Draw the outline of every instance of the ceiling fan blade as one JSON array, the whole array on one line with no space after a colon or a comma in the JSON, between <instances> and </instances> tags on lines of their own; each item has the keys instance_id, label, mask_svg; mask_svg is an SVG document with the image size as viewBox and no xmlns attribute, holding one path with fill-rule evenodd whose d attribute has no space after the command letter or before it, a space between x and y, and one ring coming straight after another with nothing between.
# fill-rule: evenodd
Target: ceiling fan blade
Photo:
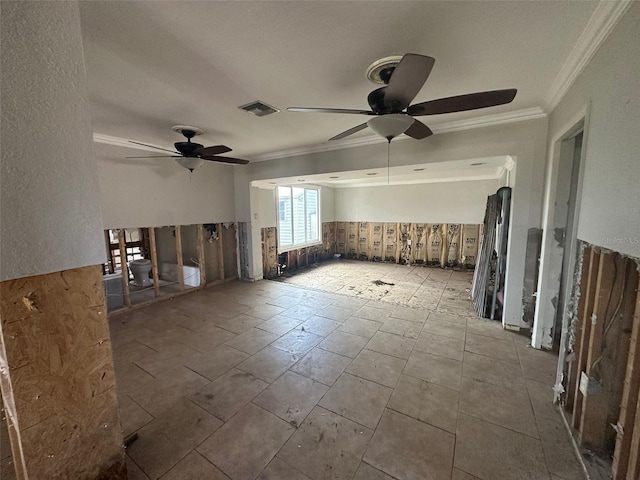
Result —
<instances>
[{"instance_id":1,"label":"ceiling fan blade","mask_svg":"<svg viewBox=\"0 0 640 480\"><path fill-rule=\"evenodd\" d=\"M329 141L339 140L344 138L350 135L360 131L368 127L367 123L365 121L365 123L358 125L339 134L329 139Z\"/></svg>"},{"instance_id":2,"label":"ceiling fan blade","mask_svg":"<svg viewBox=\"0 0 640 480\"><path fill-rule=\"evenodd\" d=\"M238 164L242 164L242 165L250 163L248 160L241 159L230 157L226 157L214 155L209 155L205 156L200 156L203 160L220 162L225 163Z\"/></svg>"},{"instance_id":3,"label":"ceiling fan blade","mask_svg":"<svg viewBox=\"0 0 640 480\"><path fill-rule=\"evenodd\" d=\"M515 97L517 89L506 89L504 90L499 90L475 93L444 98L429 101L413 105L407 108L407 113L412 116L419 115L429 115L449 113L471 110L501 105L510 103Z\"/></svg>"},{"instance_id":4,"label":"ceiling fan blade","mask_svg":"<svg viewBox=\"0 0 640 480\"><path fill-rule=\"evenodd\" d=\"M414 120L413 124L403 133L415 139L423 139L433 135L433 133L430 128L423 123L418 120Z\"/></svg>"},{"instance_id":5,"label":"ceiling fan blade","mask_svg":"<svg viewBox=\"0 0 640 480\"><path fill-rule=\"evenodd\" d=\"M171 150L159 147L152 145L146 144L139 142L129 140L129 143L131 143L156 149L166 151L172 153L179 153L174 150Z\"/></svg>"},{"instance_id":6,"label":"ceiling fan blade","mask_svg":"<svg viewBox=\"0 0 640 480\"><path fill-rule=\"evenodd\" d=\"M386 106L391 107L395 110L401 111L408 107L411 102L421 89L430 74L434 64L435 59L431 57L417 54L408 53L403 56L402 59L394 69L385 92L384 101Z\"/></svg>"},{"instance_id":7,"label":"ceiling fan blade","mask_svg":"<svg viewBox=\"0 0 640 480\"><path fill-rule=\"evenodd\" d=\"M288 107L287 110L294 112L317 113L328 113L351 114L375 115L373 111L367 110L348 109L326 108L300 107Z\"/></svg>"},{"instance_id":8,"label":"ceiling fan blade","mask_svg":"<svg viewBox=\"0 0 640 480\"><path fill-rule=\"evenodd\" d=\"M232 151L232 149L224 145L217 145L213 146L205 147L199 149L194 152L197 155L214 155L226 153Z\"/></svg>"},{"instance_id":9,"label":"ceiling fan blade","mask_svg":"<svg viewBox=\"0 0 640 480\"><path fill-rule=\"evenodd\" d=\"M142 156L126 157L124 158L131 159L150 158L181 158L184 156L180 155L163 155L161 156Z\"/></svg>"}]
</instances>

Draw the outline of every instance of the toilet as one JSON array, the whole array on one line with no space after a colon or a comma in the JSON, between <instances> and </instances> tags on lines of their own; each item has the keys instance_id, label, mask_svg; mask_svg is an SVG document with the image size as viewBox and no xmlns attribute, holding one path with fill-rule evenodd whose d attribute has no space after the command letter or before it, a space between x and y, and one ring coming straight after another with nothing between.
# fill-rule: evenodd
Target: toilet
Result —
<instances>
[{"instance_id":1,"label":"toilet","mask_svg":"<svg viewBox=\"0 0 640 480\"><path fill-rule=\"evenodd\" d=\"M134 281L133 282L135 285L143 287L152 285L151 279L149 277L149 273L152 267L150 259L139 259L129 262L129 267L134 277Z\"/></svg>"}]
</instances>

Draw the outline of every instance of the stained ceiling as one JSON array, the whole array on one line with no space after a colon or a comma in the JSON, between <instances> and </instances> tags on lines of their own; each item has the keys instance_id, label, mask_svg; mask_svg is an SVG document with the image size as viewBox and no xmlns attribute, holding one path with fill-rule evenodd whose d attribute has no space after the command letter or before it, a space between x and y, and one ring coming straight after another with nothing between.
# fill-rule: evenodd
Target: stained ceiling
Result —
<instances>
[{"instance_id":1,"label":"stained ceiling","mask_svg":"<svg viewBox=\"0 0 640 480\"><path fill-rule=\"evenodd\" d=\"M415 2L393 1L193 1L87 1L81 3L81 16L93 127L97 134L149 143L168 148L181 137L170 129L173 124L196 125L207 132L197 140L205 145L224 144L233 148L233 155L258 161L294 149L317 148L336 134L366 120L356 115L309 114L286 112L288 106L367 108L366 95L377 86L365 78L367 66L381 57L410 52L433 56L436 60L432 74L414 102L478 91L516 87L519 93L513 103L485 110L420 118L437 132L438 125L494 114L506 114L547 108L559 75L599 3L595 1L427 1ZM260 99L282 111L269 116L257 117L240 110L238 106ZM368 128L355 136L358 140L373 135Z\"/></svg>"}]
</instances>

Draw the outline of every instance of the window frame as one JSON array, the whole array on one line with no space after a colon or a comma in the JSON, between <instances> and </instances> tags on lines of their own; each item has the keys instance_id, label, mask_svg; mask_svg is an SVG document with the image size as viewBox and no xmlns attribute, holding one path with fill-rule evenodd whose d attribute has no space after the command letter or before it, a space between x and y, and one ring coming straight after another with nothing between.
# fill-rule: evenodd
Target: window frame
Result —
<instances>
[{"instance_id":1,"label":"window frame","mask_svg":"<svg viewBox=\"0 0 640 480\"><path fill-rule=\"evenodd\" d=\"M322 190L320 186L310 185L300 186L302 185L279 185L274 190L277 224L277 238L278 244L277 249L278 253L284 253L316 245L320 245L323 243L322 236L322 221L321 202ZM293 188L300 188L305 191L304 212L304 217L305 239L307 235L307 211L306 190L313 190L317 192L317 214L318 218L317 223L318 235L318 239L313 241L296 244L294 240L295 236L294 231L293 198ZM290 210L291 225L292 245L283 246L280 237L282 231L280 209L279 187L285 188L289 188L291 195Z\"/></svg>"}]
</instances>

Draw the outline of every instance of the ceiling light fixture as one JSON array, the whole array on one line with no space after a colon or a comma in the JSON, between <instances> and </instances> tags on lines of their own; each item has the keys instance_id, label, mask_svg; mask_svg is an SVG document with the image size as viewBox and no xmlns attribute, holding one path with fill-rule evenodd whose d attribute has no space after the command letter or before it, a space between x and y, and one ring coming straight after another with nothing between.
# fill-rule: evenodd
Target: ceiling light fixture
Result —
<instances>
[{"instance_id":1,"label":"ceiling light fixture","mask_svg":"<svg viewBox=\"0 0 640 480\"><path fill-rule=\"evenodd\" d=\"M328 178L332 179L337 179L340 177L336 176L332 176Z\"/></svg>"},{"instance_id":2,"label":"ceiling light fixture","mask_svg":"<svg viewBox=\"0 0 640 480\"><path fill-rule=\"evenodd\" d=\"M487 163L485 162L474 162L476 163L471 163L470 166L479 166L484 165Z\"/></svg>"},{"instance_id":3,"label":"ceiling light fixture","mask_svg":"<svg viewBox=\"0 0 640 480\"><path fill-rule=\"evenodd\" d=\"M391 140L397 136L403 133L414 123L414 119L410 116L406 114L387 114L375 116L366 123L375 133L386 139L390 143Z\"/></svg>"},{"instance_id":4,"label":"ceiling light fixture","mask_svg":"<svg viewBox=\"0 0 640 480\"><path fill-rule=\"evenodd\" d=\"M305 180L303 179L299 179L296 181L300 182L304 182Z\"/></svg>"},{"instance_id":5,"label":"ceiling light fixture","mask_svg":"<svg viewBox=\"0 0 640 480\"><path fill-rule=\"evenodd\" d=\"M200 158L194 157L182 157L180 158L176 158L175 161L182 166L187 169L191 171L195 170L203 164L204 160Z\"/></svg>"},{"instance_id":6,"label":"ceiling light fixture","mask_svg":"<svg viewBox=\"0 0 640 480\"><path fill-rule=\"evenodd\" d=\"M366 175L370 176L374 176L379 174L375 172L369 172L371 173L367 173Z\"/></svg>"},{"instance_id":7,"label":"ceiling light fixture","mask_svg":"<svg viewBox=\"0 0 640 480\"><path fill-rule=\"evenodd\" d=\"M412 170L416 172L422 171L426 170L424 169L426 168L416 168Z\"/></svg>"}]
</instances>

